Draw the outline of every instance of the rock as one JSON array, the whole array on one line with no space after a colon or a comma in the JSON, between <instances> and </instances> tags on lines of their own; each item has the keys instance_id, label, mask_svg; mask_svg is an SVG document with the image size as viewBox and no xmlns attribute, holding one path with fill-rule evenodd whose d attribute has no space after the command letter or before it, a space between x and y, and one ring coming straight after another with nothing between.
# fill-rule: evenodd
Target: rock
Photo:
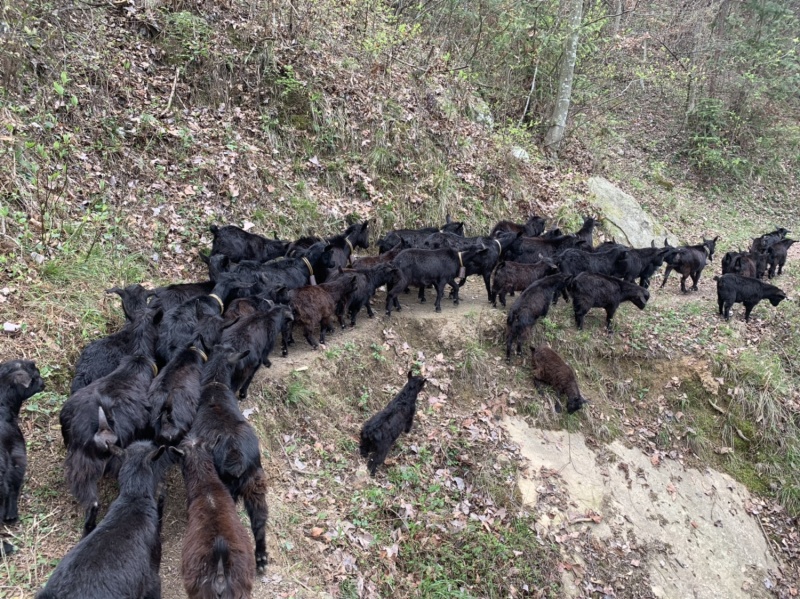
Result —
<instances>
[{"instance_id":1,"label":"rock","mask_svg":"<svg viewBox=\"0 0 800 599\"><path fill-rule=\"evenodd\" d=\"M673 245L680 245L677 237L671 233L644 210L634 197L620 189L604 178L600 177L591 177L587 182L590 192L594 196L591 201L604 219L602 225L607 234L614 237L617 242L640 248L650 246L651 242L655 240L657 246L662 246L665 238Z\"/></svg>"},{"instance_id":2,"label":"rock","mask_svg":"<svg viewBox=\"0 0 800 599\"><path fill-rule=\"evenodd\" d=\"M515 158L521 161L526 163L530 161L530 156L528 152L524 148L517 146L512 146L510 149L510 154Z\"/></svg>"},{"instance_id":3,"label":"rock","mask_svg":"<svg viewBox=\"0 0 800 599\"><path fill-rule=\"evenodd\" d=\"M494 120L488 103L478 96L469 96L468 101L468 115L471 120L476 123L482 125L491 131L494 125Z\"/></svg>"}]
</instances>

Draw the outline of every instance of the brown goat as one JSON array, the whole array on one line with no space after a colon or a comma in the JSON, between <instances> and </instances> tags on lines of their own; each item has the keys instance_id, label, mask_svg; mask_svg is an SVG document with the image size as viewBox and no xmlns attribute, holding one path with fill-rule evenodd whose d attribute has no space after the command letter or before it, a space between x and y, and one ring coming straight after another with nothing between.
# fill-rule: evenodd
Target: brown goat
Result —
<instances>
[{"instance_id":1,"label":"brown goat","mask_svg":"<svg viewBox=\"0 0 800 599\"><path fill-rule=\"evenodd\" d=\"M407 247L402 240L389 250L377 256L370 256L355 258L352 261L352 268L364 269L373 267L379 264L392 261L401 251Z\"/></svg>"},{"instance_id":2,"label":"brown goat","mask_svg":"<svg viewBox=\"0 0 800 599\"><path fill-rule=\"evenodd\" d=\"M256 563L248 532L238 517L234 501L216 471L211 454L195 439L190 439L183 443L183 472L186 488L188 516L187 528L183 543L181 570L184 587L189 599L245 599L251 596Z\"/></svg>"},{"instance_id":3,"label":"brown goat","mask_svg":"<svg viewBox=\"0 0 800 599\"><path fill-rule=\"evenodd\" d=\"M581 395L574 370L554 351L549 347L544 345L537 348L531 345L532 357L532 368L534 380L537 386L542 383L549 385L556 391L558 395L564 394L567 398L567 411L571 414L580 409L587 401ZM561 404L557 398L555 406L557 412L561 413Z\"/></svg>"},{"instance_id":4,"label":"brown goat","mask_svg":"<svg viewBox=\"0 0 800 599\"><path fill-rule=\"evenodd\" d=\"M494 270L492 274L491 301L496 308L498 296L502 305L506 306L505 295L518 291L523 291L534 282L546 276L558 273L558 268L550 258L542 258L539 262L528 264L512 262L501 262Z\"/></svg>"},{"instance_id":5,"label":"brown goat","mask_svg":"<svg viewBox=\"0 0 800 599\"><path fill-rule=\"evenodd\" d=\"M295 324L302 326L305 338L315 350L320 343L324 344L326 331L331 330L334 316L338 317L339 325L344 328L344 307L347 303L345 299L357 286L357 277L353 275L339 277L320 285L311 285L302 287L291 292L290 305L294 314ZM320 327L320 336L319 343L313 336L313 331L318 323Z\"/></svg>"}]
</instances>

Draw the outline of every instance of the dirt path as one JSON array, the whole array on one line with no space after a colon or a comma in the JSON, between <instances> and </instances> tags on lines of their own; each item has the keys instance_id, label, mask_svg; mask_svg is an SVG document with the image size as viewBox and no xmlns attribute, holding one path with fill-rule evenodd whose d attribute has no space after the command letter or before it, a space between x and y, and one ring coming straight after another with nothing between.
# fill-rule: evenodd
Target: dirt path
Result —
<instances>
[{"instance_id":1,"label":"dirt path","mask_svg":"<svg viewBox=\"0 0 800 599\"><path fill-rule=\"evenodd\" d=\"M573 506L569 513L542 515L543 530L555 530L576 511L600 514L603 521L591 532L599 539L634 538L647 547L646 572L651 594L658 597L766 597L762 581L768 569L776 567L761 530L744 508L749 493L729 477L713 471L686 470L677 463L654 468L642 451L615 442L603 450L618 463L597 467L598 453L586 447L581 434L573 434L568 441L564 433L531 429L520 419L506 419L503 424L512 440L520 446L531 467L518 483L524 497L532 506L537 504L540 467L557 471ZM457 307L445 299L442 313L436 313L431 302L420 305L413 294L400 297L404 309L388 319L377 308L374 320L361 316L356 328L338 331L329 337L329 347L351 341L380 341L383 331L392 327L419 326L445 347L455 347L464 342L466 317L494 310L486 301L482 283L471 281L462 291L462 303ZM315 598L327 596L323 577L311 564L281 562L279 531L269 525L267 537L271 560L267 575L257 581L254 598L281 597ZM186 523L185 500L179 475L175 473L170 481L169 498L165 515L162 579L164 599L185 598L179 573L182 536ZM287 359L275 358L271 369L262 369L253 385L251 398L242 404L243 410L256 407L263 388L286 379L296 368L314 369L316 363L324 358L324 351L312 350L299 336ZM665 289L654 289L649 309L676 306L686 302L699 303L713 315L715 296L710 276L701 280L701 291L684 296L671 278ZM269 494L270 522L283 522L282 505L287 492L286 481L274 480ZM564 584L577 597L579 578L565 571ZM602 311L591 311L586 327L600 328L603 316ZM623 320L631 306L624 306L616 317ZM577 563L581 556L574 552L566 556ZM385 296L378 294L376 308L381 307Z\"/></svg>"}]
</instances>

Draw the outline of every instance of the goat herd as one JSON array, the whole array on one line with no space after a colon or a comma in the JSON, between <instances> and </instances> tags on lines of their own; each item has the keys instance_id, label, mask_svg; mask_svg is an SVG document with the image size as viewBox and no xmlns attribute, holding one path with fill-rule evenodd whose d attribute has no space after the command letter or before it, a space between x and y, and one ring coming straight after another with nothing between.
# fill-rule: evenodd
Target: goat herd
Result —
<instances>
[{"instance_id":1,"label":"goat herd","mask_svg":"<svg viewBox=\"0 0 800 599\"><path fill-rule=\"evenodd\" d=\"M448 284L455 304L467 276L481 275L490 302L505 305L506 296L522 292L507 313L506 358L521 352L523 340L561 295L572 300L576 325L582 329L586 313L593 308L605 308L607 330L619 305L628 300L643 310L649 298L649 280L663 263L667 265L662 288L672 270L681 274L681 290L690 276L694 291L707 260L713 259L717 238L692 246L633 249L610 241L593 248L594 219L588 218L574 235L546 229L544 218L532 217L524 224L500 221L487 237L464 237L464 225L449 219L442 227L393 231L378 241L379 256L355 258L355 248L369 248L368 221L351 225L344 233L327 239L305 237L291 243L252 234L233 226L211 227L214 238L210 255L202 256L208 267L209 281L145 289L140 284L107 290L120 296L127 322L120 330L85 347L78 360L70 394L61 411L60 424L66 451L64 473L68 486L85 511L82 540L63 558L37 597L41 599L160 598L161 517L165 495L161 482L168 468L181 463L188 501L188 522L183 547L181 572L189 598L249 598L255 574L267 566L265 535L267 482L261 463L258 438L238 407L260 365L267 365L279 336L285 357L296 326L313 348L324 342L335 317L342 328L348 315L352 327L362 307L373 317L370 301L378 288L386 285L386 313L402 309L397 295L414 285L424 303L426 287L434 286L437 312ZM17 421L22 401L44 389L43 381L33 361L15 360L0 365L0 509L5 523L18 519L17 504L26 466L25 443ZM727 320L733 303L744 303L746 320L761 298L777 305L786 295L760 278L781 273L791 241L780 228L756 239L748 252L727 253L717 282L719 311ZM426 380L409 372L407 384L385 409L364 423L359 448L373 476L400 434L411 430L417 397ZM584 404L573 369L548 347L531 348L534 379L567 396L567 411L574 412ZM119 495L97 526L98 482L105 474L119 479ZM242 498L255 540L254 550L234 506ZM3 542L4 554L14 549Z\"/></svg>"}]
</instances>

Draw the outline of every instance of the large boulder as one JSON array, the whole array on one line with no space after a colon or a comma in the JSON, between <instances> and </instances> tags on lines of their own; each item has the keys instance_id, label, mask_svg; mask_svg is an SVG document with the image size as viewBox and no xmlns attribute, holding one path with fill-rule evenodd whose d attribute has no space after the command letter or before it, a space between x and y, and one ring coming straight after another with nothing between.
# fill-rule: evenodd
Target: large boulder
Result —
<instances>
[{"instance_id":1,"label":"large boulder","mask_svg":"<svg viewBox=\"0 0 800 599\"><path fill-rule=\"evenodd\" d=\"M602 226L606 233L615 238L617 242L624 243L636 248L649 247L654 240L659 247L663 244L664 239L668 240L671 245L679 245L679 239L670 232L643 209L634 197L619 188L603 177L591 177L587 183L592 196L590 200L603 218Z\"/></svg>"}]
</instances>

